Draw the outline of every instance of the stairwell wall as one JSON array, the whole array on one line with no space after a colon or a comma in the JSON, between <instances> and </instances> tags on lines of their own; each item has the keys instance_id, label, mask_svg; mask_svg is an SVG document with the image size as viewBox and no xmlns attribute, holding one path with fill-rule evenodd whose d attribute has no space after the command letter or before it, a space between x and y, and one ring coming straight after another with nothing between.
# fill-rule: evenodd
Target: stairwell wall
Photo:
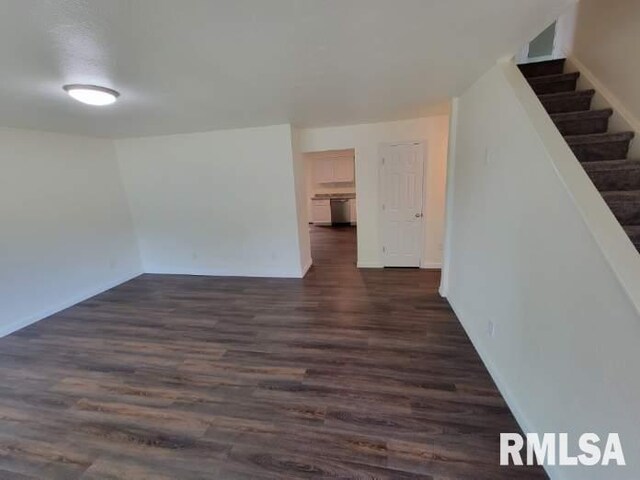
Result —
<instances>
[{"instance_id":1,"label":"stairwell wall","mask_svg":"<svg viewBox=\"0 0 640 480\"><path fill-rule=\"evenodd\" d=\"M552 479L640 479L640 432L635 421L640 385L636 367L640 361L640 257L514 64L501 62L471 87L457 102L454 142L455 168L449 179L448 214L445 276L448 280L446 295L525 432L568 432L575 442L580 434L594 431L604 437L612 431L621 434L628 467L547 467Z\"/></svg>"},{"instance_id":2,"label":"stairwell wall","mask_svg":"<svg viewBox=\"0 0 640 480\"><path fill-rule=\"evenodd\" d=\"M597 91L593 101L593 108L613 108L614 112L610 122L611 131L622 131L631 130L640 133L640 90L636 87L640 76L640 65L632 54L640 43L640 4L634 0L621 0L613 2L604 2L597 0L582 0L559 19L559 31L563 34L558 40L568 60L567 71L581 71L581 76L577 85L581 89L593 88ZM640 158L640 140L631 143L630 158Z\"/></svg>"}]
</instances>

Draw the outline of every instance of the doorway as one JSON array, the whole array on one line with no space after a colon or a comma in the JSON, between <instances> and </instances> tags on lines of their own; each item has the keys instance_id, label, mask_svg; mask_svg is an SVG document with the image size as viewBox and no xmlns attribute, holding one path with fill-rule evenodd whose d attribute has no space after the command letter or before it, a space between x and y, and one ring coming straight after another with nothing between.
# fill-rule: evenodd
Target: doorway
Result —
<instances>
[{"instance_id":1,"label":"doorway","mask_svg":"<svg viewBox=\"0 0 640 480\"><path fill-rule=\"evenodd\" d=\"M327 257L318 250L314 251L313 238L324 239L316 245L324 244L329 245L334 241L353 242L355 247L357 227L355 162L355 149L344 149L313 152L305 153L309 220L312 234L312 254L314 265L321 258ZM357 260L357 252L354 247L353 256L344 252L338 257L344 262L355 264Z\"/></svg>"},{"instance_id":2,"label":"doorway","mask_svg":"<svg viewBox=\"0 0 640 480\"><path fill-rule=\"evenodd\" d=\"M381 192L381 237L383 244L383 262L385 267L420 267L423 253L424 223L423 205L424 185L424 161L425 147L422 141L381 145L381 156L380 184Z\"/></svg>"},{"instance_id":3,"label":"doorway","mask_svg":"<svg viewBox=\"0 0 640 480\"><path fill-rule=\"evenodd\" d=\"M530 42L526 44L516 56L516 62L519 64L533 63L561 58L565 55L560 37L562 33L562 25L555 21Z\"/></svg>"}]
</instances>

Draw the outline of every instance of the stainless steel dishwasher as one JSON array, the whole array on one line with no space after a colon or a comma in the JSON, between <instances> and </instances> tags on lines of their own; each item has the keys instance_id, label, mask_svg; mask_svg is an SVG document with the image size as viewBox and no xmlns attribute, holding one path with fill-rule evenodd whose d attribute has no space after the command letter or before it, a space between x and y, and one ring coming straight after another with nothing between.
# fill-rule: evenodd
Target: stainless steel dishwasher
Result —
<instances>
[{"instance_id":1,"label":"stainless steel dishwasher","mask_svg":"<svg viewBox=\"0 0 640 480\"><path fill-rule=\"evenodd\" d=\"M345 198L339 198L333 199L333 197L330 201L331 215L331 224L350 224L350 215L349 200Z\"/></svg>"}]
</instances>

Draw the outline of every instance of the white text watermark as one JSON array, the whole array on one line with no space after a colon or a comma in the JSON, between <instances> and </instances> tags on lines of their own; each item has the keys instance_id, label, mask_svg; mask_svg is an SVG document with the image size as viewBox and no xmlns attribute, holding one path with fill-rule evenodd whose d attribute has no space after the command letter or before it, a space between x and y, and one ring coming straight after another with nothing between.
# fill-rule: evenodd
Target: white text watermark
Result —
<instances>
[{"instance_id":1,"label":"white text watermark","mask_svg":"<svg viewBox=\"0 0 640 480\"><path fill-rule=\"evenodd\" d=\"M577 445L571 445L568 433L547 433L543 434L527 433L525 437L517 433L500 433L500 465L548 465L573 466L578 465L591 466L626 465L620 437L617 433L609 433L606 439L601 439L596 433L584 433L577 440ZM577 446L578 455L571 455L569 451L572 446Z\"/></svg>"}]
</instances>

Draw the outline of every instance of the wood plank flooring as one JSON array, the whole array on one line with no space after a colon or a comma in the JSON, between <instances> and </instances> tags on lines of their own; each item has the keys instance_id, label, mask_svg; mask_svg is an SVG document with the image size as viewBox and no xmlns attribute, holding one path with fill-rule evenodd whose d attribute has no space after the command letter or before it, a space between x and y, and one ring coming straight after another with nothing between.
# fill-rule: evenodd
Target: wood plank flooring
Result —
<instances>
[{"instance_id":1,"label":"wood plank flooring","mask_svg":"<svg viewBox=\"0 0 640 480\"><path fill-rule=\"evenodd\" d=\"M0 479L166 480L225 479L520 479L547 478L540 468L502 468L498 466L499 433L519 429L448 304L437 295L439 272L419 270L356 270L354 228L312 228L314 266L304 280L193 277L145 275L0 340Z\"/></svg>"}]
</instances>

